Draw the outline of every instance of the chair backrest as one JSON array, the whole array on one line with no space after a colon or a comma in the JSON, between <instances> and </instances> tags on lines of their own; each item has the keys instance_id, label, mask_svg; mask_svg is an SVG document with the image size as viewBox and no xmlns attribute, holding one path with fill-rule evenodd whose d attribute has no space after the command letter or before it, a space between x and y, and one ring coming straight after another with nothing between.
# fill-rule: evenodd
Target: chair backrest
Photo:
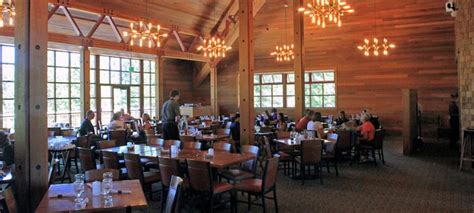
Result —
<instances>
[{"instance_id":1,"label":"chair backrest","mask_svg":"<svg viewBox=\"0 0 474 213\"><path fill-rule=\"evenodd\" d=\"M264 136L263 139L263 143L264 141L263 145L265 150L266 155L266 159L274 158L273 157L273 153L271 149L271 146L269 140L267 136Z\"/></svg>"},{"instance_id":2,"label":"chair backrest","mask_svg":"<svg viewBox=\"0 0 474 213\"><path fill-rule=\"evenodd\" d=\"M438 128L451 128L449 120L449 115L442 115L444 116L438 115Z\"/></svg>"},{"instance_id":3,"label":"chair backrest","mask_svg":"<svg viewBox=\"0 0 474 213\"><path fill-rule=\"evenodd\" d=\"M124 146L126 143L126 138L127 134L126 130L113 130L109 131L109 140L113 140L112 139L116 140L116 146Z\"/></svg>"},{"instance_id":4,"label":"chair backrest","mask_svg":"<svg viewBox=\"0 0 474 213\"><path fill-rule=\"evenodd\" d=\"M102 156L102 159L104 164L104 168L111 169L115 169L119 170L120 169L119 158L118 153L114 152L104 151L101 152Z\"/></svg>"},{"instance_id":5,"label":"chair backrest","mask_svg":"<svg viewBox=\"0 0 474 213\"><path fill-rule=\"evenodd\" d=\"M285 139L290 138L290 136L291 132L283 131L278 131L277 134L277 138L280 139Z\"/></svg>"},{"instance_id":6,"label":"chair backrest","mask_svg":"<svg viewBox=\"0 0 474 213\"><path fill-rule=\"evenodd\" d=\"M57 159L55 159L52 164L52 165L49 166L48 178L48 182L50 186L53 183L56 178L57 171L58 167L59 160Z\"/></svg>"},{"instance_id":7,"label":"chair backrest","mask_svg":"<svg viewBox=\"0 0 474 213\"><path fill-rule=\"evenodd\" d=\"M261 127L260 129L260 133L268 133L273 131L273 128L271 127Z\"/></svg>"},{"instance_id":8,"label":"chair backrest","mask_svg":"<svg viewBox=\"0 0 474 213\"><path fill-rule=\"evenodd\" d=\"M79 136L81 137L77 137L76 142L76 146L79 147L86 148L90 148L90 145L89 136Z\"/></svg>"},{"instance_id":9,"label":"chair backrest","mask_svg":"<svg viewBox=\"0 0 474 213\"><path fill-rule=\"evenodd\" d=\"M187 164L189 181L191 189L201 192L212 192L212 172L210 164L210 162L194 160L191 160L187 159Z\"/></svg>"},{"instance_id":10,"label":"chair backrest","mask_svg":"<svg viewBox=\"0 0 474 213\"><path fill-rule=\"evenodd\" d=\"M217 135L224 135L229 136L230 134L230 127L228 128L224 128L226 129L221 128L217 129L216 132Z\"/></svg>"},{"instance_id":11,"label":"chair backrest","mask_svg":"<svg viewBox=\"0 0 474 213\"><path fill-rule=\"evenodd\" d=\"M181 141L177 140L165 140L165 142L163 148L166 149L170 149L171 145L176 145L177 147L181 147Z\"/></svg>"},{"instance_id":12,"label":"chair backrest","mask_svg":"<svg viewBox=\"0 0 474 213\"><path fill-rule=\"evenodd\" d=\"M90 170L85 172L85 182L91 182L98 181L102 181L103 178L103 174L107 172L111 172L113 176L113 181L117 181L120 180L120 171L116 169L111 169L105 168L103 169L98 169Z\"/></svg>"},{"instance_id":13,"label":"chair backrest","mask_svg":"<svg viewBox=\"0 0 474 213\"><path fill-rule=\"evenodd\" d=\"M93 150L86 148L78 147L77 149L79 157L82 170L85 171L96 169L97 169L96 166L94 152Z\"/></svg>"},{"instance_id":14,"label":"chair backrest","mask_svg":"<svg viewBox=\"0 0 474 213\"><path fill-rule=\"evenodd\" d=\"M196 140L197 139L193 136L187 135L182 135L178 138L180 138L180 141L185 142L195 142Z\"/></svg>"},{"instance_id":15,"label":"chair backrest","mask_svg":"<svg viewBox=\"0 0 474 213\"><path fill-rule=\"evenodd\" d=\"M316 140L305 140L301 141L301 150L302 156L301 154L302 163L305 164L317 164L321 162L323 143L323 141L319 139L314 139Z\"/></svg>"},{"instance_id":16,"label":"chair backrest","mask_svg":"<svg viewBox=\"0 0 474 213\"><path fill-rule=\"evenodd\" d=\"M182 176L182 175L180 171L180 163L179 159L161 158L159 158L159 165L161 177L161 181L163 186L168 187L170 186L171 177L174 176Z\"/></svg>"},{"instance_id":17,"label":"chair backrest","mask_svg":"<svg viewBox=\"0 0 474 213\"><path fill-rule=\"evenodd\" d=\"M275 186L277 177L279 162L279 158L271 158L266 160L264 172L262 179L263 179L262 190L262 192L265 192L271 189Z\"/></svg>"},{"instance_id":18,"label":"chair backrest","mask_svg":"<svg viewBox=\"0 0 474 213\"><path fill-rule=\"evenodd\" d=\"M147 140L147 145L150 146L159 146L163 147L165 142L164 140L158 137L152 136L154 137L148 137Z\"/></svg>"},{"instance_id":19,"label":"chair backrest","mask_svg":"<svg viewBox=\"0 0 474 213\"><path fill-rule=\"evenodd\" d=\"M227 123L226 121L225 127L226 129L230 129L230 127L232 123L233 122L228 121Z\"/></svg>"},{"instance_id":20,"label":"chair backrest","mask_svg":"<svg viewBox=\"0 0 474 213\"><path fill-rule=\"evenodd\" d=\"M257 159L259 151L259 149L257 146L249 145L242 145L241 149L241 153L244 154L251 154L255 156L255 158L241 163L241 167L240 165L241 170L249 171L250 172L255 173L257 166Z\"/></svg>"},{"instance_id":21,"label":"chair backrest","mask_svg":"<svg viewBox=\"0 0 474 213\"><path fill-rule=\"evenodd\" d=\"M110 140L106 140L98 141L97 143L98 149L104 149L113 147L117 146L116 141L117 140L112 139Z\"/></svg>"},{"instance_id":22,"label":"chair backrest","mask_svg":"<svg viewBox=\"0 0 474 213\"><path fill-rule=\"evenodd\" d=\"M352 148L352 142L351 144L352 138L351 140L352 132L353 131L347 130L341 130L337 132L338 136L338 140L336 145L336 149L339 150L348 150Z\"/></svg>"},{"instance_id":23,"label":"chair backrest","mask_svg":"<svg viewBox=\"0 0 474 213\"><path fill-rule=\"evenodd\" d=\"M124 153L125 164L127 171L127 175L129 180L138 179L143 185L144 181L143 172L141 164L139 155L137 154L130 154L126 153L125 155Z\"/></svg>"},{"instance_id":24,"label":"chair backrest","mask_svg":"<svg viewBox=\"0 0 474 213\"><path fill-rule=\"evenodd\" d=\"M232 148L232 145L230 143L220 142L218 143L214 143L213 145L213 149L216 151L221 151L230 152Z\"/></svg>"},{"instance_id":25,"label":"chair backrest","mask_svg":"<svg viewBox=\"0 0 474 213\"><path fill-rule=\"evenodd\" d=\"M67 130L62 130L61 133L62 136L70 136L74 135L74 130L69 129Z\"/></svg>"},{"instance_id":26,"label":"chair backrest","mask_svg":"<svg viewBox=\"0 0 474 213\"><path fill-rule=\"evenodd\" d=\"M54 132L54 135L52 136L61 136L61 128L57 127L48 127L48 132Z\"/></svg>"},{"instance_id":27,"label":"chair backrest","mask_svg":"<svg viewBox=\"0 0 474 213\"><path fill-rule=\"evenodd\" d=\"M327 133L327 138L328 140L337 141L338 139L338 134L333 133L329 133L328 135Z\"/></svg>"},{"instance_id":28,"label":"chair backrest","mask_svg":"<svg viewBox=\"0 0 474 213\"><path fill-rule=\"evenodd\" d=\"M168 193L165 206L164 211L166 213L180 212L180 206L179 204L181 195L183 179L177 176L172 175L171 179L171 183L169 187Z\"/></svg>"},{"instance_id":29,"label":"chair backrest","mask_svg":"<svg viewBox=\"0 0 474 213\"><path fill-rule=\"evenodd\" d=\"M379 129L375 131L374 138L374 148L379 149L383 148L383 144L385 132L385 129Z\"/></svg>"},{"instance_id":30,"label":"chair backrest","mask_svg":"<svg viewBox=\"0 0 474 213\"><path fill-rule=\"evenodd\" d=\"M200 150L202 145L200 142L184 142L183 145L183 149L192 150Z\"/></svg>"},{"instance_id":31,"label":"chair backrest","mask_svg":"<svg viewBox=\"0 0 474 213\"><path fill-rule=\"evenodd\" d=\"M9 213L16 213L17 211L17 206L15 197L13 193L13 189L11 186L5 189L7 190L4 191L4 195L3 195L5 200L6 206L8 210Z\"/></svg>"}]
</instances>

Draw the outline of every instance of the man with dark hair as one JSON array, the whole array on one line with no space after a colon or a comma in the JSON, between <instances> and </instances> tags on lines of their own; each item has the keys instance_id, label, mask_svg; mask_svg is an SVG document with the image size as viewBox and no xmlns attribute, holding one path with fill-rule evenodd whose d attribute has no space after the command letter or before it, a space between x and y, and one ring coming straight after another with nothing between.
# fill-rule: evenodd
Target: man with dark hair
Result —
<instances>
[{"instance_id":1,"label":"man with dark hair","mask_svg":"<svg viewBox=\"0 0 474 213\"><path fill-rule=\"evenodd\" d=\"M170 93L170 99L163 104L161 113L162 119L163 139L166 140L179 140L179 132L177 124L178 119L179 121L180 113L180 107L178 101L180 97L179 91L173 89Z\"/></svg>"},{"instance_id":2,"label":"man with dark hair","mask_svg":"<svg viewBox=\"0 0 474 213\"><path fill-rule=\"evenodd\" d=\"M93 124L91 122L92 119L94 119L95 115L94 111L90 110L86 113L86 116L80 127L79 132L80 136L84 136L90 134L95 134L95 132Z\"/></svg>"},{"instance_id":3,"label":"man with dark hair","mask_svg":"<svg viewBox=\"0 0 474 213\"><path fill-rule=\"evenodd\" d=\"M8 134L2 131L0 131L0 151L1 155L0 156L0 160L4 161L5 162L4 166L9 168L14 169L14 159L15 159L14 155L14 151L13 147L10 143L8 138Z\"/></svg>"}]
</instances>

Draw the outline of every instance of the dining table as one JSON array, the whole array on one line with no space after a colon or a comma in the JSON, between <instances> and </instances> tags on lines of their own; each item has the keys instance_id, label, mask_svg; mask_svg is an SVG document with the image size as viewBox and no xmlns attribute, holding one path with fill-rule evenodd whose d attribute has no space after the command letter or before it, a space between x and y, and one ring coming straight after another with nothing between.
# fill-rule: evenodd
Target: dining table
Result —
<instances>
[{"instance_id":1,"label":"dining table","mask_svg":"<svg viewBox=\"0 0 474 213\"><path fill-rule=\"evenodd\" d=\"M278 144L283 144L289 146L300 146L302 140L300 140L289 138L282 138L278 139L274 139L273 141ZM326 152L331 152L334 150L336 142L335 140L322 139L324 143L323 144L324 148ZM310 140L309 138L308 140Z\"/></svg>"},{"instance_id":2,"label":"dining table","mask_svg":"<svg viewBox=\"0 0 474 213\"><path fill-rule=\"evenodd\" d=\"M125 210L130 213L132 208L146 208L148 205L139 180L124 180L122 181L116 181L112 182L112 202L112 206L105 205L104 198L102 195L94 196L92 194L92 187L88 183L84 188L84 195L88 200L88 202L83 210L84 211L98 211ZM71 212L75 211L75 200L74 183L68 184L55 184L51 185L45 194L35 212Z\"/></svg>"},{"instance_id":3,"label":"dining table","mask_svg":"<svg viewBox=\"0 0 474 213\"><path fill-rule=\"evenodd\" d=\"M125 154L127 153L140 155L140 157L149 158L155 158L159 157L177 159L184 161L187 159L207 161L211 163L211 167L219 169L226 168L230 166L238 164L255 158L255 156L250 154L244 154L234 153L219 151L214 151L214 156L208 156L208 151L198 150L181 150L175 155L171 155L170 150L164 150L158 146L150 146L142 144L134 144L133 148L125 146L113 147L100 150L104 151L115 152L121 154Z\"/></svg>"}]
</instances>

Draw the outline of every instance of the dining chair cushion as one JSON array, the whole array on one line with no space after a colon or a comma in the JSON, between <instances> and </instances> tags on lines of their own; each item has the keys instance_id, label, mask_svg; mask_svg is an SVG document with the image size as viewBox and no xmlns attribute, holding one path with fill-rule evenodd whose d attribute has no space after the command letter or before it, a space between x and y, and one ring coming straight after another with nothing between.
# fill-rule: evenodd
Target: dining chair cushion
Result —
<instances>
[{"instance_id":1,"label":"dining chair cushion","mask_svg":"<svg viewBox=\"0 0 474 213\"><path fill-rule=\"evenodd\" d=\"M145 172L143 173L144 177L144 182L146 183L150 183L159 182L161 180L161 176L159 172Z\"/></svg>"},{"instance_id":2,"label":"dining chair cushion","mask_svg":"<svg viewBox=\"0 0 474 213\"><path fill-rule=\"evenodd\" d=\"M246 179L253 178L256 176L252 173L247 171L245 171L238 169L231 169L229 170L222 170L219 175L226 179L237 181L243 180Z\"/></svg>"},{"instance_id":3,"label":"dining chair cushion","mask_svg":"<svg viewBox=\"0 0 474 213\"><path fill-rule=\"evenodd\" d=\"M213 188L213 192L214 194L218 194L229 191L233 189L233 185L228 183L216 182L214 182L212 188Z\"/></svg>"},{"instance_id":4,"label":"dining chair cushion","mask_svg":"<svg viewBox=\"0 0 474 213\"><path fill-rule=\"evenodd\" d=\"M234 189L239 191L254 192L260 192L262 189L262 185L263 183L261 179L245 179L247 180L242 180L242 181L234 185Z\"/></svg>"}]
</instances>

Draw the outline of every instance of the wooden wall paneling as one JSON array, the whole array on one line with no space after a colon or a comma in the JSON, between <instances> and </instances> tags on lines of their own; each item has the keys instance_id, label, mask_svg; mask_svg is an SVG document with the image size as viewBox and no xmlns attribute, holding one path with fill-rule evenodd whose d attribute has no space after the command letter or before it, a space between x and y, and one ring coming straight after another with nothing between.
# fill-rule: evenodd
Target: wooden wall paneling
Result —
<instances>
[{"instance_id":1,"label":"wooden wall paneling","mask_svg":"<svg viewBox=\"0 0 474 213\"><path fill-rule=\"evenodd\" d=\"M91 56L89 48L87 46L83 46L81 52L81 105L82 111L80 116L85 117L86 113L90 110L90 98L91 100L90 93L90 60Z\"/></svg>"},{"instance_id":2,"label":"wooden wall paneling","mask_svg":"<svg viewBox=\"0 0 474 213\"><path fill-rule=\"evenodd\" d=\"M158 117L156 118L159 118L161 114L161 109L164 102L165 95L164 94L164 83L165 85L164 78L164 72L163 61L164 59L160 56L158 56L155 62L156 68L156 83L157 81L156 91L157 97L156 102L157 100L156 107Z\"/></svg>"},{"instance_id":3,"label":"wooden wall paneling","mask_svg":"<svg viewBox=\"0 0 474 213\"><path fill-rule=\"evenodd\" d=\"M240 103L239 110L241 119L240 120L240 143L244 145L247 144L252 144L254 136L253 134L254 130L253 101L253 83L254 63L253 24L253 1L243 0L239 0L239 77L239 82L241 86L239 88L239 97Z\"/></svg>"},{"instance_id":4,"label":"wooden wall paneling","mask_svg":"<svg viewBox=\"0 0 474 213\"><path fill-rule=\"evenodd\" d=\"M293 20L294 28L293 26L294 32L293 30L294 36L294 49L295 55L294 64L295 86L295 111L294 115L296 120L303 115L305 107L304 96L304 70L305 72L304 63L304 17L302 13L297 12L297 9L303 6L303 0L293 0Z\"/></svg>"},{"instance_id":5,"label":"wooden wall paneling","mask_svg":"<svg viewBox=\"0 0 474 213\"><path fill-rule=\"evenodd\" d=\"M142 58L140 61L140 85L141 85L139 90L140 96L140 116L143 115L144 111L144 62ZM154 116L152 115L151 115L149 116ZM151 79L150 80L151 82Z\"/></svg>"},{"instance_id":6,"label":"wooden wall paneling","mask_svg":"<svg viewBox=\"0 0 474 213\"><path fill-rule=\"evenodd\" d=\"M417 136L417 123L416 125L417 119L417 91L412 89L403 89L402 92L403 117L403 122L402 126L403 130L403 154L408 155L412 154L414 150L413 143Z\"/></svg>"},{"instance_id":7,"label":"wooden wall paneling","mask_svg":"<svg viewBox=\"0 0 474 213\"><path fill-rule=\"evenodd\" d=\"M15 0L16 8L16 12L15 21L16 25L15 36L15 110L15 167L15 180L18 202L19 212L33 212L42 197L48 188L47 112L47 50L48 34L46 29L48 28L48 0Z\"/></svg>"}]
</instances>

